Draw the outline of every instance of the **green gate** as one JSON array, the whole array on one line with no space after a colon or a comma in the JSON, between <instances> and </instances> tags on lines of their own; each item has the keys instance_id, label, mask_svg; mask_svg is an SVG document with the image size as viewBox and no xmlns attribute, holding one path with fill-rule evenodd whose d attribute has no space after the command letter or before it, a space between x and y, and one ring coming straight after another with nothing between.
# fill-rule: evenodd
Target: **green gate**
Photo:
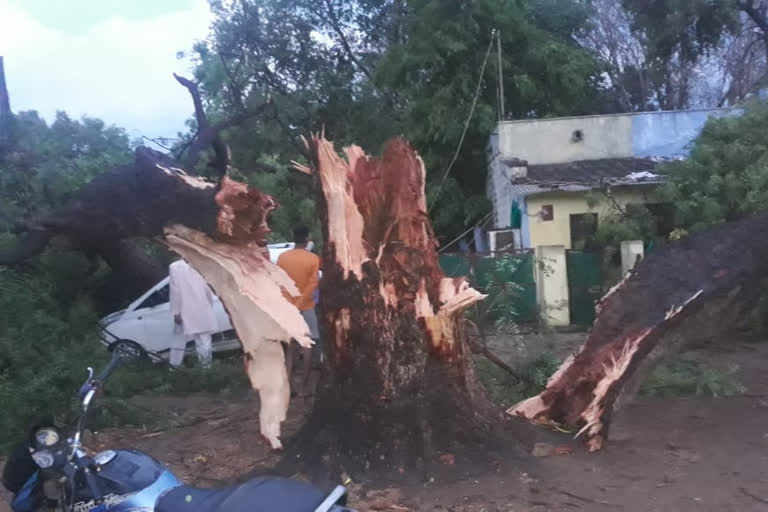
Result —
<instances>
[{"instance_id":1,"label":"green gate","mask_svg":"<svg viewBox=\"0 0 768 512\"><path fill-rule=\"evenodd\" d=\"M601 262L602 258L600 253L569 250L566 254L569 296L570 321L572 325L591 326L595 319L595 304L601 298L602 290Z\"/></svg>"},{"instance_id":2,"label":"green gate","mask_svg":"<svg viewBox=\"0 0 768 512\"><path fill-rule=\"evenodd\" d=\"M524 323L532 323L538 319L538 311L534 273L534 260L532 251L500 255L476 254L441 254L439 260L444 273L450 277L466 276L472 285L481 291L485 291L491 281L515 283L518 287L513 300L508 306L516 313L517 320ZM516 262L512 265L499 265L504 259L510 259Z\"/></svg>"}]
</instances>

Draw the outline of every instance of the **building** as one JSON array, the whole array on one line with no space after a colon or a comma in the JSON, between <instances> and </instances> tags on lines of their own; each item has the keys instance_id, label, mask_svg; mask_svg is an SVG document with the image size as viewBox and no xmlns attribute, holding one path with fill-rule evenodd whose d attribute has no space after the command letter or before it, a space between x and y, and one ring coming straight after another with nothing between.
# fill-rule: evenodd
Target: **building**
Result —
<instances>
[{"instance_id":1,"label":"building","mask_svg":"<svg viewBox=\"0 0 768 512\"><path fill-rule=\"evenodd\" d=\"M653 191L665 178L656 172L659 163L672 159L684 158L709 117L728 115L734 111L719 109L702 110L649 112L500 122L492 135L488 148L489 170L487 181L487 193L493 204L493 224L489 238L492 251L514 244L515 248L534 248L542 246L563 246L567 249L579 248L594 231L601 218L631 203L643 203L663 211L663 205L653 205Z\"/></svg>"}]
</instances>

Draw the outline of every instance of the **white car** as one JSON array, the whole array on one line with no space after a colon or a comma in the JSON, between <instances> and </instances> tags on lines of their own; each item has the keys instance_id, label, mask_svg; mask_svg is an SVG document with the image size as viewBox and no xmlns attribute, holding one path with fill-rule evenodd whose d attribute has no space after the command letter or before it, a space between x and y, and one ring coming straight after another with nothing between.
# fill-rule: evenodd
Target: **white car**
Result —
<instances>
[{"instance_id":1,"label":"white car","mask_svg":"<svg viewBox=\"0 0 768 512\"><path fill-rule=\"evenodd\" d=\"M107 346L117 339L129 339L141 344L152 356L156 355L167 359L170 347L175 338L185 336L175 330L169 302L169 277L166 277L132 303L125 309L108 315L99 321L103 334L100 341ZM214 352L237 350L241 348L240 342L237 338L228 315L219 298L214 295L214 309L218 327L213 336L212 348ZM271 260L275 263L280 254L295 247L293 243L283 243L268 245ZM187 352L194 352L194 342L187 339Z\"/></svg>"}]
</instances>

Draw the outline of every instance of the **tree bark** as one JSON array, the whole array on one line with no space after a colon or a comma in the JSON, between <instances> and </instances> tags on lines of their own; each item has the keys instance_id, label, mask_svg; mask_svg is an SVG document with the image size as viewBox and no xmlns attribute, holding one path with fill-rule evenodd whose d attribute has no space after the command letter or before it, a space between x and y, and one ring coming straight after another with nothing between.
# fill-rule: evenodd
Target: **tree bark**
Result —
<instances>
[{"instance_id":1,"label":"tree bark","mask_svg":"<svg viewBox=\"0 0 768 512\"><path fill-rule=\"evenodd\" d=\"M598 315L593 329L580 351L569 357L551 378L543 392L510 408L507 412L541 424L556 423L573 427L579 436L583 436L590 451L600 450L607 436L612 413L618 397L624 394L620 402L625 402L637 391L641 379L670 351L679 350L702 337L707 325L725 327L729 317L726 313L749 301L759 293L760 278L768 274L768 239L761 234L768 232L768 214L763 214L696 234L651 254L597 304ZM698 322L683 324L689 318Z\"/></svg>"},{"instance_id":2,"label":"tree bark","mask_svg":"<svg viewBox=\"0 0 768 512\"><path fill-rule=\"evenodd\" d=\"M326 377L310 417L290 447L284 461L289 464L299 461L300 469L320 478L346 471L365 481L379 476L396 477L429 467L440 452L451 452L457 458L464 455L463 448L488 443L491 424L498 418L475 377L471 355L462 329L461 310L484 297L461 279L446 278L439 267L435 240L426 211L424 163L403 139L391 140L381 158L370 158L355 146L346 149L346 160L337 154L331 142L317 137L308 144L322 192L321 207L325 237L320 319L328 356Z\"/></svg>"}]
</instances>

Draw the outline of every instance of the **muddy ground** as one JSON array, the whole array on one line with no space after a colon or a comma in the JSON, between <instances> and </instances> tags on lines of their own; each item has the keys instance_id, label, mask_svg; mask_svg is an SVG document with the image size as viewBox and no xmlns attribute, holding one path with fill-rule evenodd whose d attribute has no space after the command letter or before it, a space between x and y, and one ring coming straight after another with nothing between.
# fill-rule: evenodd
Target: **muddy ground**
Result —
<instances>
[{"instance_id":1,"label":"muddy ground","mask_svg":"<svg viewBox=\"0 0 768 512\"><path fill-rule=\"evenodd\" d=\"M739 366L739 378L747 391L741 396L725 398L698 398L642 399L625 409L615 421L610 442L602 452L589 455L567 435L535 430L520 438L526 451L537 456L509 459L501 465L491 460L485 471L461 466L463 461L455 459L450 477L439 477L433 482L414 481L382 492L373 492L352 484L352 504L362 510L459 512L530 511L762 511L768 510L768 343L730 343L725 347L695 352L694 356L720 368ZM184 397L138 397L142 404L176 416L179 426L171 431L125 429L101 432L89 441L92 449L129 447L143 450L157 457L188 483L203 486L226 485L253 471L266 471L279 457L271 453L258 434L257 399L251 395L234 401L207 395ZM498 341L496 349L509 359L534 356L544 350L564 354L579 344L581 334L531 340L520 346ZM311 399L295 398L284 430L288 439L300 424ZM0 511L8 508L0 495ZM511 429L522 427L509 419Z\"/></svg>"}]
</instances>

